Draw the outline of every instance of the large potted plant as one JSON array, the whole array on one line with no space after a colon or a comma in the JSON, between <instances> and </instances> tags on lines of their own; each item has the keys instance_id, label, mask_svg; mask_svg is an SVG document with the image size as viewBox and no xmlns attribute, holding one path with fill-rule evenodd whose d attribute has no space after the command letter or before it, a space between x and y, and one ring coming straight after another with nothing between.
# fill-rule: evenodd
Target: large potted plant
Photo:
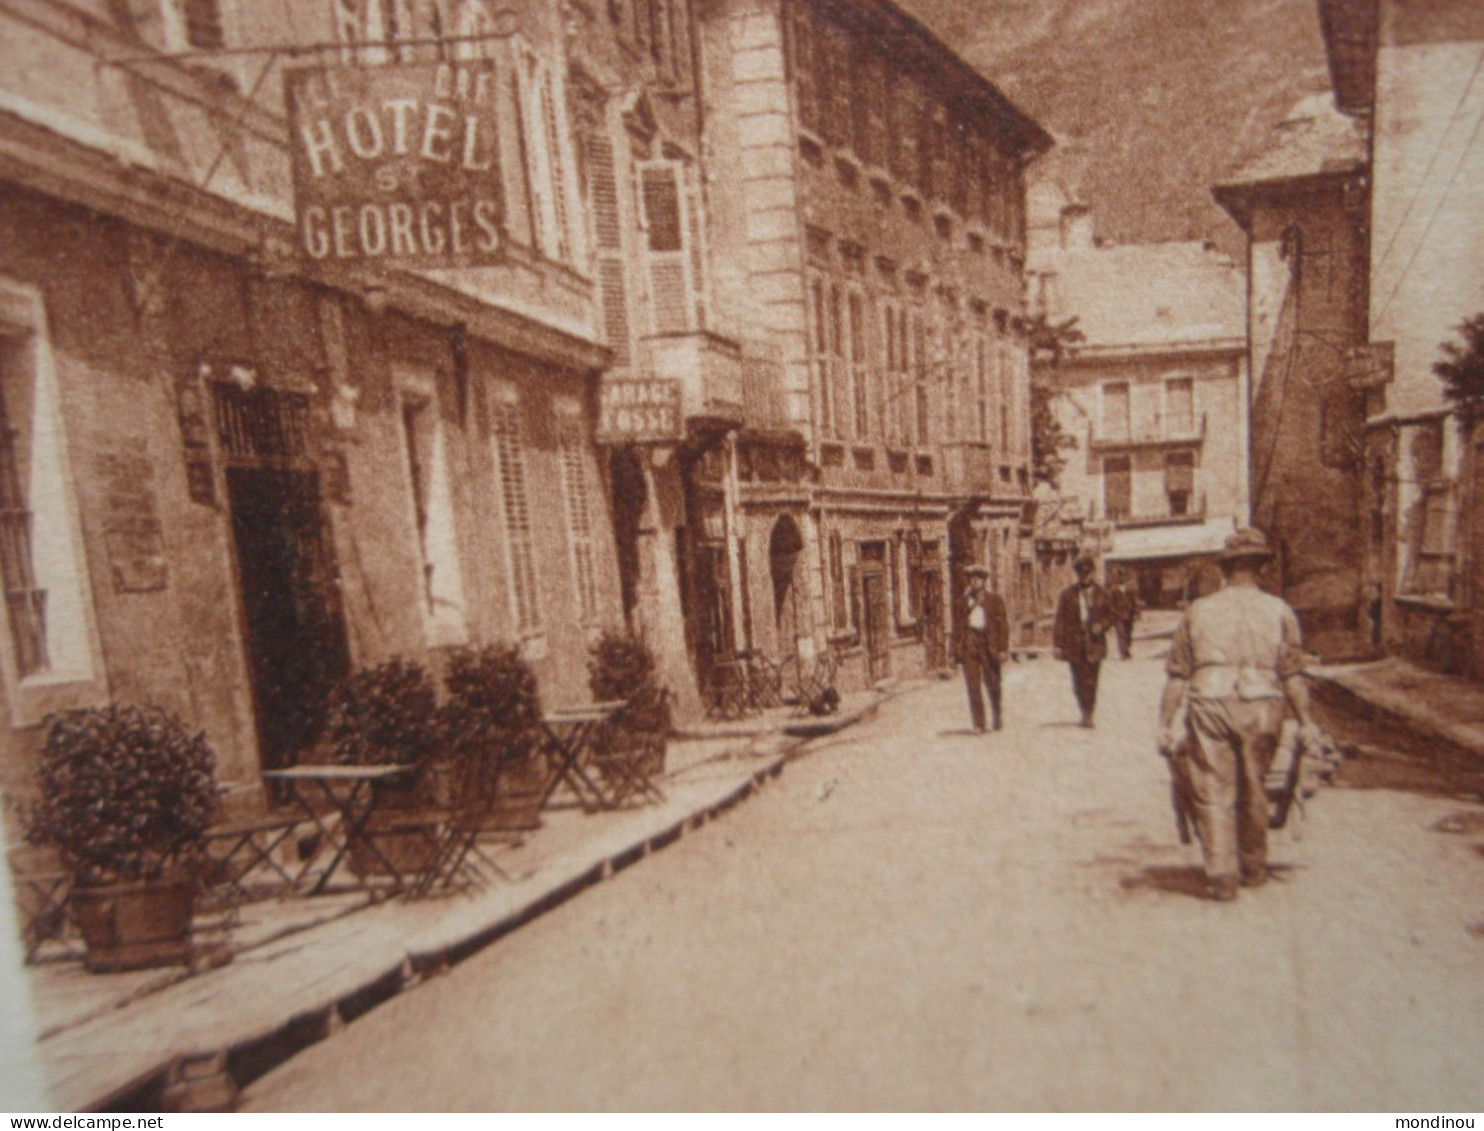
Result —
<instances>
[{"instance_id":1,"label":"large potted plant","mask_svg":"<svg viewBox=\"0 0 1484 1131\"><path fill-rule=\"evenodd\" d=\"M69 711L48 717L39 775L39 796L27 834L32 843L55 846L72 876L71 911L87 943L87 968L101 973L188 962L197 874L204 860L204 834L218 811L214 756L202 733L192 734L177 716L158 708L117 704Z\"/></svg>"},{"instance_id":2,"label":"large potted plant","mask_svg":"<svg viewBox=\"0 0 1484 1131\"><path fill-rule=\"evenodd\" d=\"M626 705L615 714L610 722L608 751L611 756L635 758L644 775L652 777L662 773L672 721L669 692L658 684L653 653L642 639L630 633L608 630L591 647L588 663L589 685L594 699L600 702L622 700Z\"/></svg>"},{"instance_id":3,"label":"large potted plant","mask_svg":"<svg viewBox=\"0 0 1484 1131\"><path fill-rule=\"evenodd\" d=\"M372 784L378 795L376 809L366 830L381 854L404 874L424 866L432 852L434 816L427 813L430 759L438 744L436 687L421 664L399 657L359 669L329 691L325 704L322 747L335 763L360 766L408 765L415 768L404 777ZM361 876L386 873L386 865L361 842L351 845L350 867Z\"/></svg>"},{"instance_id":4,"label":"large potted plant","mask_svg":"<svg viewBox=\"0 0 1484 1131\"><path fill-rule=\"evenodd\" d=\"M536 828L539 824L539 806L548 779L539 739L540 699L536 675L515 646L495 643L478 648L464 648L451 653L444 679L447 698L438 715L444 755L452 765L452 776L465 801L472 801L471 792L488 800L490 824L513 830Z\"/></svg>"}]
</instances>

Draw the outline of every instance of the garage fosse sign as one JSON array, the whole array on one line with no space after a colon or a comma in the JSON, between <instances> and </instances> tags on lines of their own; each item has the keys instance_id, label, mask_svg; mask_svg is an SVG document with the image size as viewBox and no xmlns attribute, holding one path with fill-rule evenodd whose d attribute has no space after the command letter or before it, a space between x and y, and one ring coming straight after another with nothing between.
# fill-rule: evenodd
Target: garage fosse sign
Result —
<instances>
[{"instance_id":1,"label":"garage fosse sign","mask_svg":"<svg viewBox=\"0 0 1484 1131\"><path fill-rule=\"evenodd\" d=\"M285 73L300 253L311 260L399 262L424 266L471 266L498 261L503 249L503 194L500 174L497 88L493 63L475 61L366 67L300 68Z\"/></svg>"}]
</instances>

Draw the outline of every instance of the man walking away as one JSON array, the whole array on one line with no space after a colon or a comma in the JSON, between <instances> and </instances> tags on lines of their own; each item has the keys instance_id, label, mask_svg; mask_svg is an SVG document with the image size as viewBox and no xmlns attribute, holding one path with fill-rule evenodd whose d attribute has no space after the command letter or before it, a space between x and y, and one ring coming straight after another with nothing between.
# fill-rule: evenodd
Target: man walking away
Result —
<instances>
[{"instance_id":1,"label":"man walking away","mask_svg":"<svg viewBox=\"0 0 1484 1131\"><path fill-rule=\"evenodd\" d=\"M1005 604L1001 597L986 587L987 568L972 564L965 571L970 587L966 595L967 611L961 654L973 725L976 732L985 731L984 689L988 690L993 719L993 727L997 732L1002 726L1001 693L1002 665L1008 656L1009 630Z\"/></svg>"},{"instance_id":2,"label":"man walking away","mask_svg":"<svg viewBox=\"0 0 1484 1131\"><path fill-rule=\"evenodd\" d=\"M1232 534L1217 558L1224 580L1223 588L1194 602L1186 611L1174 637L1167 663L1168 679L1161 702L1159 749L1167 759L1184 758L1198 835L1202 845L1209 895L1216 900L1236 899L1239 885L1256 887L1268 880L1267 849L1268 805L1263 782L1278 745L1286 701L1300 721L1299 742L1312 745L1318 738L1302 673L1301 632L1295 613L1284 601L1258 588L1258 573L1273 555L1262 532L1248 528ZM1186 729L1175 726L1182 702L1188 707Z\"/></svg>"},{"instance_id":3,"label":"man walking away","mask_svg":"<svg viewBox=\"0 0 1484 1131\"><path fill-rule=\"evenodd\" d=\"M1140 609L1136 584L1124 569L1120 569L1115 573L1109 595L1110 609L1114 619L1114 625L1121 658L1127 660L1131 658L1131 644L1133 627L1138 617Z\"/></svg>"},{"instance_id":4,"label":"man walking away","mask_svg":"<svg viewBox=\"0 0 1484 1131\"><path fill-rule=\"evenodd\" d=\"M1106 655L1106 633L1114 623L1106 592L1094 579L1095 561L1090 554L1082 553L1073 564L1077 581L1062 592L1058 602L1053 633L1055 657L1069 663L1074 693L1081 715L1081 726L1092 728L1100 666Z\"/></svg>"}]
</instances>

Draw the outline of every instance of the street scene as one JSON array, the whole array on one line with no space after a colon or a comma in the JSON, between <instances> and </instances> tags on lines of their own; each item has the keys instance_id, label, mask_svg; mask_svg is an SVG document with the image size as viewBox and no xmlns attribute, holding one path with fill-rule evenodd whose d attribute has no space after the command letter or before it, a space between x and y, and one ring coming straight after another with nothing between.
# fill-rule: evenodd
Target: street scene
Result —
<instances>
[{"instance_id":1,"label":"street scene","mask_svg":"<svg viewBox=\"0 0 1484 1131\"><path fill-rule=\"evenodd\" d=\"M1484 807L1439 793L1369 789L1370 766L1350 761L1299 827L1274 836L1275 881L1226 908L1202 899L1197 853L1174 839L1166 776L1149 729L1163 677L1159 660L1138 658L1105 673L1108 708L1097 732L1081 731L1063 666L1029 662L1009 672L1005 730L987 739L967 731L959 684L936 681L884 705L876 717L814 745L767 793L687 841L583 896L429 986L402 997L249 1087L242 1110L760 1109L1277 1110L1479 1109L1477 1060L1484 989L1478 958ZM1472 817L1471 836L1436 829L1462 813Z\"/></svg>"},{"instance_id":2,"label":"street scene","mask_svg":"<svg viewBox=\"0 0 1484 1131\"><path fill-rule=\"evenodd\" d=\"M151 1112L602 1109L1473 1110L1484 1100L1473 1063L1484 1020L1484 8L1469 0L5 0L0 13L0 933L8 1110Z\"/></svg>"}]
</instances>

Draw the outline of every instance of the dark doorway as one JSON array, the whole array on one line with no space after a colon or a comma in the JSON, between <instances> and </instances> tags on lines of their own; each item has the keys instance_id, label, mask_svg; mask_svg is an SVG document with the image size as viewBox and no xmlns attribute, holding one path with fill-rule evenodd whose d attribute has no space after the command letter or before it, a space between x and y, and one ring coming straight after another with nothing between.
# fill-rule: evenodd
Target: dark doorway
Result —
<instances>
[{"instance_id":1,"label":"dark doorway","mask_svg":"<svg viewBox=\"0 0 1484 1131\"><path fill-rule=\"evenodd\" d=\"M315 739L324 693L348 672L349 660L328 535L323 519L317 473L311 470L230 466L226 475L245 622L245 639L253 692L262 765L266 770L295 764L298 753Z\"/></svg>"},{"instance_id":2,"label":"dark doorway","mask_svg":"<svg viewBox=\"0 0 1484 1131\"><path fill-rule=\"evenodd\" d=\"M923 572L922 589L922 616L926 666L929 671L937 671L948 667L944 625L942 572L938 569L930 569Z\"/></svg>"},{"instance_id":3,"label":"dark doorway","mask_svg":"<svg viewBox=\"0 0 1484 1131\"><path fill-rule=\"evenodd\" d=\"M861 577L865 622L864 627L869 681L873 684L890 674L890 640L891 620L886 571L875 564L865 567Z\"/></svg>"},{"instance_id":4,"label":"dark doorway","mask_svg":"<svg viewBox=\"0 0 1484 1131\"><path fill-rule=\"evenodd\" d=\"M777 633L778 647L781 657L786 658L797 654L799 637L803 629L796 573L797 560L805 544L794 520L786 515L777 519L770 537L769 557Z\"/></svg>"}]
</instances>

